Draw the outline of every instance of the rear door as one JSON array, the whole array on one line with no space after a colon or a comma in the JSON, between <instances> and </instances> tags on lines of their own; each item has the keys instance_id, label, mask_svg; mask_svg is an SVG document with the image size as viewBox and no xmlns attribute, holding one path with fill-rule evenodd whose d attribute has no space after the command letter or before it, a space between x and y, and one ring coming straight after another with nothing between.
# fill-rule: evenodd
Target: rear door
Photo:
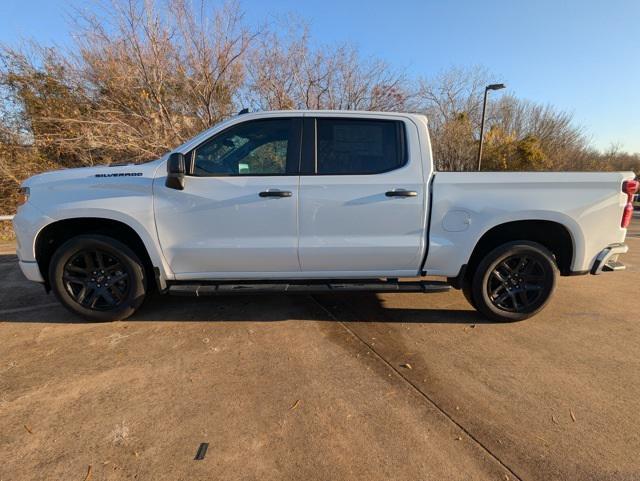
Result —
<instances>
[{"instance_id":1,"label":"rear door","mask_svg":"<svg viewBox=\"0 0 640 481\"><path fill-rule=\"evenodd\" d=\"M279 118L249 120L233 125L205 141L186 154L189 170L183 191L167 188L164 184L166 177L159 177L154 185L155 213L159 239L165 256L178 279L255 278L271 277L276 273L298 273L300 269L297 253L298 235L297 224L298 178L302 118L284 116Z\"/></svg>"},{"instance_id":2,"label":"rear door","mask_svg":"<svg viewBox=\"0 0 640 481\"><path fill-rule=\"evenodd\" d=\"M299 254L302 271L312 276L317 272L339 277L360 276L401 276L414 275L418 272L425 243L426 203L417 127L409 119L369 116L358 118L317 114L312 117L305 117L299 200Z\"/></svg>"}]
</instances>

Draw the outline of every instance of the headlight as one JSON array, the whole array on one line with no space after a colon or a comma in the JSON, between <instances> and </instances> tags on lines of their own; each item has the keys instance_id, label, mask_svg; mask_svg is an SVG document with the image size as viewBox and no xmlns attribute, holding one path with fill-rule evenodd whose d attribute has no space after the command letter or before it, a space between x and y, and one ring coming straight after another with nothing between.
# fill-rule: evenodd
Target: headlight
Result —
<instances>
[{"instance_id":1,"label":"headlight","mask_svg":"<svg viewBox=\"0 0 640 481\"><path fill-rule=\"evenodd\" d=\"M28 200L30 194L30 190L29 187L20 187L19 189L18 206L25 204Z\"/></svg>"}]
</instances>

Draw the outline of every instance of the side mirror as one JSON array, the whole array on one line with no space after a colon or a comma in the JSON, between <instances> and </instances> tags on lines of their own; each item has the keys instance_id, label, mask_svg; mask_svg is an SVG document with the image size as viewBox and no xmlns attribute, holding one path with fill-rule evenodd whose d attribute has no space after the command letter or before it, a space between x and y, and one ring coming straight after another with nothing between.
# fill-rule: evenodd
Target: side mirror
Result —
<instances>
[{"instance_id":1,"label":"side mirror","mask_svg":"<svg viewBox=\"0 0 640 481\"><path fill-rule=\"evenodd\" d=\"M184 188L185 175L186 171L184 155L181 153L171 153L167 162L167 176L165 185L170 188L179 190L183 190Z\"/></svg>"}]
</instances>

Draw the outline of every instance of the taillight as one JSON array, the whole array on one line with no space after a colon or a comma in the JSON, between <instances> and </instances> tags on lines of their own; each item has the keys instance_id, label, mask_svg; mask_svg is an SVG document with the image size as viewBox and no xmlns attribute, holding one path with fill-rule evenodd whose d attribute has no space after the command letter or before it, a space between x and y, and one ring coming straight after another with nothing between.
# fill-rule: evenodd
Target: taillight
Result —
<instances>
[{"instance_id":1,"label":"taillight","mask_svg":"<svg viewBox=\"0 0 640 481\"><path fill-rule=\"evenodd\" d=\"M630 224L633 214L633 210L634 212L633 206L631 203L627 203L625 207L624 208L622 220L621 225L622 228L627 228Z\"/></svg>"},{"instance_id":2,"label":"taillight","mask_svg":"<svg viewBox=\"0 0 640 481\"><path fill-rule=\"evenodd\" d=\"M622 187L622 191L627 194L627 203L624 208L623 213L621 224L621 228L627 228L630 224L633 214L634 209L633 206L633 197L638 191L640 184L637 180L629 180L624 182Z\"/></svg>"},{"instance_id":3,"label":"taillight","mask_svg":"<svg viewBox=\"0 0 640 481\"><path fill-rule=\"evenodd\" d=\"M637 180L628 180L623 183L623 190L627 195L632 196L637 193L640 185L640 182Z\"/></svg>"}]
</instances>

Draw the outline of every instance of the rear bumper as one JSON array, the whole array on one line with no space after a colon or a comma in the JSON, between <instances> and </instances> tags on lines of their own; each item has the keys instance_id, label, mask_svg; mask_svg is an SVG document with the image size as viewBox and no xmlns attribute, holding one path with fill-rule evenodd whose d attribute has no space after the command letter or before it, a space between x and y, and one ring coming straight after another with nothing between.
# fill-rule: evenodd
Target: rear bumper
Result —
<instances>
[{"instance_id":1,"label":"rear bumper","mask_svg":"<svg viewBox=\"0 0 640 481\"><path fill-rule=\"evenodd\" d=\"M591 274L597 275L603 272L607 272L623 270L626 268L622 263L618 261L618 256L627 252L629 247L625 244L619 243L621 244L614 244L610 245L601 251L598 255L591 270Z\"/></svg>"}]
</instances>

